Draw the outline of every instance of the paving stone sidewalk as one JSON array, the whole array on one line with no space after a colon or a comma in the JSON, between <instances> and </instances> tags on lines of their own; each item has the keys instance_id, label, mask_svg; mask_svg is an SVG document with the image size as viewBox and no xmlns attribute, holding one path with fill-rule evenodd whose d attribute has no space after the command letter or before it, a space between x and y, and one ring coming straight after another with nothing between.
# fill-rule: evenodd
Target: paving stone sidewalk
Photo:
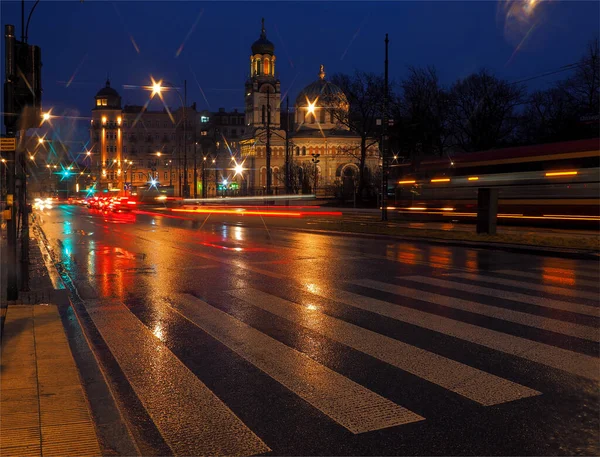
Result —
<instances>
[{"instance_id":1,"label":"paving stone sidewalk","mask_svg":"<svg viewBox=\"0 0 600 457\"><path fill-rule=\"evenodd\" d=\"M6 239L0 236L0 263L2 284L0 302L5 320L2 332L0 370L0 456L83 456L102 455L80 376L71 351L59 313L59 306L69 306L66 290L55 289L45 264L43 256L35 238L30 239L30 291L20 292L17 300L8 302L6 298Z\"/></svg>"}]
</instances>

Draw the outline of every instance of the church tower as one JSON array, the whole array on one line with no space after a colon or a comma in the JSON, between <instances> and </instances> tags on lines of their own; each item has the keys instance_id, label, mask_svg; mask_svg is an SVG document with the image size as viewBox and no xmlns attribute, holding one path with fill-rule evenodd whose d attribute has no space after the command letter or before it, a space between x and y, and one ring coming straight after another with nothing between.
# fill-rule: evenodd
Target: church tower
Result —
<instances>
[{"instance_id":1,"label":"church tower","mask_svg":"<svg viewBox=\"0 0 600 457\"><path fill-rule=\"evenodd\" d=\"M275 64L274 45L267 39L263 17L262 22L261 36L251 45L250 70L250 75L245 85L245 103L246 125L251 129L265 126L267 121L268 105L270 105L271 127L275 129L280 129L280 82L275 76Z\"/></svg>"}]
</instances>

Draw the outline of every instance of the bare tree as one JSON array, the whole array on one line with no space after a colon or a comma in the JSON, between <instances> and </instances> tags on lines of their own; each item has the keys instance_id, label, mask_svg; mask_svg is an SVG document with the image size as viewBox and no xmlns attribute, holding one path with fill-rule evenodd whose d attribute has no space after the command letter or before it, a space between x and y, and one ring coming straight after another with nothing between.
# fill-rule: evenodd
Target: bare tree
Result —
<instances>
[{"instance_id":1,"label":"bare tree","mask_svg":"<svg viewBox=\"0 0 600 457\"><path fill-rule=\"evenodd\" d=\"M401 83L402 94L397 98L394 111L394 117L399 121L395 125L396 141L401 149L407 150L412 155L421 151L425 154L443 155L449 134L448 121L448 93L441 87L435 67L424 68L409 67L409 76Z\"/></svg>"},{"instance_id":2,"label":"bare tree","mask_svg":"<svg viewBox=\"0 0 600 457\"><path fill-rule=\"evenodd\" d=\"M518 122L516 107L522 104L525 90L522 86L509 83L494 76L486 70L481 71L455 83L450 92L450 104L449 117L453 140L458 147L465 151L474 151L490 149L510 140L517 126Z\"/></svg>"},{"instance_id":3,"label":"bare tree","mask_svg":"<svg viewBox=\"0 0 600 457\"><path fill-rule=\"evenodd\" d=\"M576 108L562 87L555 87L545 91L536 91L530 96L520 121L520 138L523 143L539 143L569 140L577 136L577 121Z\"/></svg>"},{"instance_id":4,"label":"bare tree","mask_svg":"<svg viewBox=\"0 0 600 457\"><path fill-rule=\"evenodd\" d=\"M359 175L359 196L367 186L365 168L367 152L370 147L378 143L378 134L376 124L377 118L382 118L384 91L384 81L382 76L371 73L356 71L354 75L336 74L331 78L331 82L339 87L346 94L347 101L333 96L325 102L331 107L334 117L337 123L346 127L360 138Z\"/></svg>"},{"instance_id":5,"label":"bare tree","mask_svg":"<svg viewBox=\"0 0 600 457\"><path fill-rule=\"evenodd\" d=\"M563 87L570 99L579 109L581 115L597 115L600 111L600 40L597 38L588 43L586 54L580 60L574 75L566 80Z\"/></svg>"}]
</instances>

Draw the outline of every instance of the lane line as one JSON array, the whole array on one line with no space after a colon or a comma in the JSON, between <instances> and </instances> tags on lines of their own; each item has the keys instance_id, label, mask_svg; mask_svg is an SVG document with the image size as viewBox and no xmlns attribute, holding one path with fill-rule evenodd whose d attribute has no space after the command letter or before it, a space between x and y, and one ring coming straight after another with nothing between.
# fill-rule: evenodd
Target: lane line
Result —
<instances>
[{"instance_id":1,"label":"lane line","mask_svg":"<svg viewBox=\"0 0 600 457\"><path fill-rule=\"evenodd\" d=\"M330 289L313 292L317 295L354 307L460 339L558 369L596 381L600 380L600 359L538 342L465 323L448 318L425 312L403 307L384 301L341 290Z\"/></svg>"},{"instance_id":2,"label":"lane line","mask_svg":"<svg viewBox=\"0 0 600 457\"><path fill-rule=\"evenodd\" d=\"M541 394L539 392L469 366L346 322L270 294L254 289L239 289L226 292L248 303L315 331L348 346L392 365L485 406L494 405Z\"/></svg>"},{"instance_id":3,"label":"lane line","mask_svg":"<svg viewBox=\"0 0 600 457\"><path fill-rule=\"evenodd\" d=\"M399 296L426 301L433 304L466 311L507 321L542 329L592 341L598 342L600 334L597 328L579 325L555 319L488 305L453 297L423 291L388 283L367 279L349 281L349 283L395 294Z\"/></svg>"},{"instance_id":4,"label":"lane line","mask_svg":"<svg viewBox=\"0 0 600 457\"><path fill-rule=\"evenodd\" d=\"M354 434L367 432L424 420L421 416L371 391L338 373L322 365L300 352L255 329L247 324L195 297L185 294L175 294L170 305L174 310L300 397L334 421Z\"/></svg>"},{"instance_id":5,"label":"lane line","mask_svg":"<svg viewBox=\"0 0 600 457\"><path fill-rule=\"evenodd\" d=\"M458 290L468 292L525 303L543 307L567 311L592 316L600 316L600 309L596 307L536 296L490 288L486 287L427 277L415 276L397 276L398 279L426 284L434 286Z\"/></svg>"},{"instance_id":6,"label":"lane line","mask_svg":"<svg viewBox=\"0 0 600 457\"><path fill-rule=\"evenodd\" d=\"M257 436L155 336L159 328L152 332L122 304L114 301L110 302L103 299L84 303L88 312L146 410L175 455L198 455L243 456L260 454L272 450Z\"/></svg>"},{"instance_id":7,"label":"lane line","mask_svg":"<svg viewBox=\"0 0 600 457\"><path fill-rule=\"evenodd\" d=\"M567 289L559 287L534 284L526 282L499 278L479 274L479 275L463 273L452 273L447 276L466 279L473 281L493 283L507 286L523 288L523 289L573 297L598 301L599 297L598 293Z\"/></svg>"},{"instance_id":8,"label":"lane line","mask_svg":"<svg viewBox=\"0 0 600 457\"><path fill-rule=\"evenodd\" d=\"M543 283L545 277L553 280L558 282L562 279L566 279L559 276L555 276L544 274L543 276L538 273L525 272L510 270L496 270L492 272L505 275L512 276L519 278L529 278L537 280ZM599 288L599 284L598 277L595 281L591 281L582 279L575 278L572 280L576 283L572 287L582 286L586 286L595 288Z\"/></svg>"}]
</instances>

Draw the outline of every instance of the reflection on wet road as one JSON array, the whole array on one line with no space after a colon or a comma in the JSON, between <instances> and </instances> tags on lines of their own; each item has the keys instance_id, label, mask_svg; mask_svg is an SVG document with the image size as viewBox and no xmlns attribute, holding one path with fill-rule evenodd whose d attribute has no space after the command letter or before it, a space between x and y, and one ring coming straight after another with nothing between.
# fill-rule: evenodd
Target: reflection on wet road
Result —
<instances>
[{"instance_id":1,"label":"reflection on wet road","mask_svg":"<svg viewBox=\"0 0 600 457\"><path fill-rule=\"evenodd\" d=\"M155 432L173 454L248 455L271 452L275 455L322 454L347 455L447 454L519 454L592 453L598 451L599 310L599 265L594 262L380 239L335 236L278 229L265 220L263 225L229 217L226 223L216 215L200 219L144 213L104 214L79 207L61 206L38 216L60 270L69 281L80 312L87 313L148 415L128 417L138 428L151 419Z\"/></svg>"}]
</instances>

